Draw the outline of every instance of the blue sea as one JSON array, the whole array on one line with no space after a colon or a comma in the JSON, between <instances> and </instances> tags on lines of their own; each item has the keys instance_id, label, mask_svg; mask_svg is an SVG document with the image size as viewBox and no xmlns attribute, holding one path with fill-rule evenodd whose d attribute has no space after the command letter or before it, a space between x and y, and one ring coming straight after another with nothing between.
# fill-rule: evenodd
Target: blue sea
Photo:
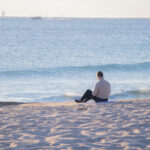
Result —
<instances>
[{"instance_id":1,"label":"blue sea","mask_svg":"<svg viewBox=\"0 0 150 150\"><path fill-rule=\"evenodd\" d=\"M93 89L96 82L97 82L96 73L98 71L103 71L105 78L112 84L112 90L110 100L130 99L128 100L137 99L150 98L150 19L114 19L66 18L52 18L54 19L46 18L39 19L23 18L9 18L0 18L0 101L31 102L73 102L75 98L79 98L84 93L86 89Z\"/></svg>"}]
</instances>

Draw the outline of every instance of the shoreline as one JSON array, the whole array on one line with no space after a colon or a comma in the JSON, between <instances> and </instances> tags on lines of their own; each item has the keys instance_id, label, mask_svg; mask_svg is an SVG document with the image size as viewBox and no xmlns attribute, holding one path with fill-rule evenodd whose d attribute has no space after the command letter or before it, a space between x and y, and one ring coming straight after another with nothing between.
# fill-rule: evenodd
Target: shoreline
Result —
<instances>
[{"instance_id":1,"label":"shoreline","mask_svg":"<svg viewBox=\"0 0 150 150\"><path fill-rule=\"evenodd\" d=\"M113 100L109 100L106 102L99 102L97 103L93 101L92 100L85 103L77 103L74 101L70 102L72 101L68 102L64 101L65 102L59 101L61 102L24 102L8 101L0 101L0 107L4 106L15 105L22 105L20 104L31 105L29 104L34 105L32 104L37 105L42 105L40 104L45 105L50 105L54 106L55 105L60 105L58 106L62 105L66 105L81 104L95 104L93 103L98 104L100 104L107 103L105 104L110 103L118 103L122 102L121 103L125 102L129 102L131 103L132 102L136 102L134 101L141 103L143 103L145 101L150 101L150 98L145 98L147 99L129 99Z\"/></svg>"},{"instance_id":2,"label":"shoreline","mask_svg":"<svg viewBox=\"0 0 150 150\"><path fill-rule=\"evenodd\" d=\"M61 149L75 150L80 149L92 150L121 149L150 149L150 142L149 144L150 136L150 125L149 127L150 119L150 99L146 99L141 101L137 100L130 101L124 100L118 101L115 103L108 102L102 103L77 103L73 102L49 103L19 103L0 102L0 105L6 106L8 107L0 107L0 147L3 149L20 149L24 150L29 149L50 149L54 150Z\"/></svg>"}]
</instances>

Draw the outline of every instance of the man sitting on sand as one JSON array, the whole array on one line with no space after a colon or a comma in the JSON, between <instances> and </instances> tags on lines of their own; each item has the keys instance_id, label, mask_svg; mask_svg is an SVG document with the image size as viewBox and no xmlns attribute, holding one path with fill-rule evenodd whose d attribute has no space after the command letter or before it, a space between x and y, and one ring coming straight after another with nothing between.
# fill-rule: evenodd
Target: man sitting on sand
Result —
<instances>
[{"instance_id":1,"label":"man sitting on sand","mask_svg":"<svg viewBox=\"0 0 150 150\"><path fill-rule=\"evenodd\" d=\"M82 102L86 102L91 99L92 99L96 102L101 102L108 101L111 91L111 84L107 81L104 79L103 74L100 70L98 73L97 71L97 77L99 81L96 83L93 93L92 91L88 89L81 98L80 100L76 100L74 101L80 103Z\"/></svg>"}]
</instances>

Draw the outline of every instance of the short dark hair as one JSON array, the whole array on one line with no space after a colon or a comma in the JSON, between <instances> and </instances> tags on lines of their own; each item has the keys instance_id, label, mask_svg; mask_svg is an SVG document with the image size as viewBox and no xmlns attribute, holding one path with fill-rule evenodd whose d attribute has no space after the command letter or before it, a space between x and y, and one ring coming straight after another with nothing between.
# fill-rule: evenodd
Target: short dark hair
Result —
<instances>
[{"instance_id":1,"label":"short dark hair","mask_svg":"<svg viewBox=\"0 0 150 150\"><path fill-rule=\"evenodd\" d=\"M103 77L103 72L99 71L98 73L97 71L97 76L102 77Z\"/></svg>"}]
</instances>

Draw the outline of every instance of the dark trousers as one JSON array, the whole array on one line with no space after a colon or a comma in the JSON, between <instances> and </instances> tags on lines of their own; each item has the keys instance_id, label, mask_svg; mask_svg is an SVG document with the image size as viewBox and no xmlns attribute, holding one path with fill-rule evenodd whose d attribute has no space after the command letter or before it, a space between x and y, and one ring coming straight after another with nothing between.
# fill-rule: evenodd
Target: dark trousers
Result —
<instances>
[{"instance_id":1,"label":"dark trousers","mask_svg":"<svg viewBox=\"0 0 150 150\"><path fill-rule=\"evenodd\" d=\"M108 101L108 99L104 99L94 96L93 97L92 91L88 89L81 98L80 100L86 102L90 100L91 99L92 99L96 102L103 102Z\"/></svg>"}]
</instances>

